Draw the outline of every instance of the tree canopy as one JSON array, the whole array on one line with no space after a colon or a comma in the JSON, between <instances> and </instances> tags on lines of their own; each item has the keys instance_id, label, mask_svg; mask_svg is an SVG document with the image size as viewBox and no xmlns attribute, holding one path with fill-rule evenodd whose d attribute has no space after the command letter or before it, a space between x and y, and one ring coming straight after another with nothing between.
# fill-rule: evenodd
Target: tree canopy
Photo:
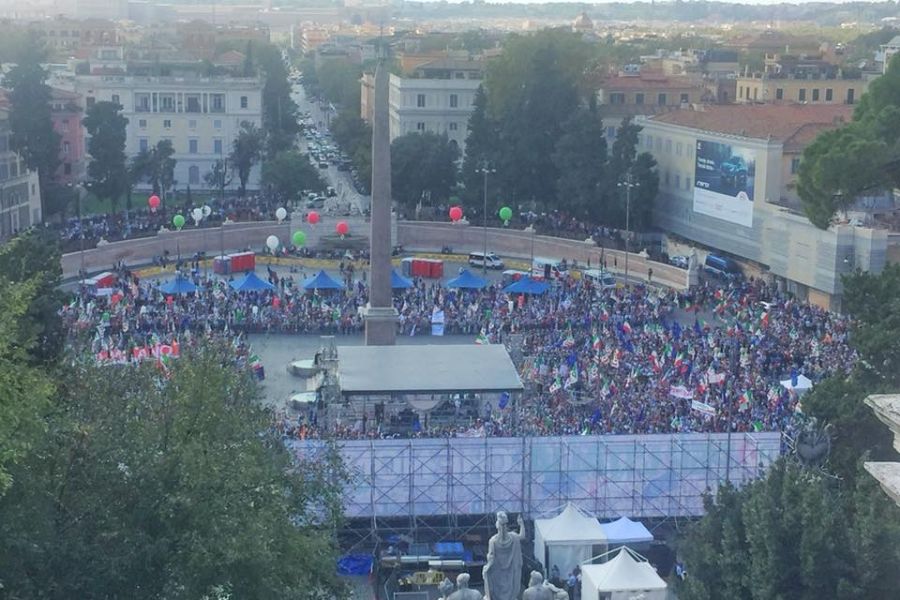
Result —
<instances>
[{"instance_id":1,"label":"tree canopy","mask_svg":"<svg viewBox=\"0 0 900 600\"><path fill-rule=\"evenodd\" d=\"M295 150L279 153L262 165L262 184L270 190L273 198L286 205L296 201L300 192L307 189L319 191L324 190L325 185L317 169L311 164L307 155Z\"/></svg>"},{"instance_id":2,"label":"tree canopy","mask_svg":"<svg viewBox=\"0 0 900 600\"><path fill-rule=\"evenodd\" d=\"M264 133L251 122L243 121L237 137L233 141L229 161L237 173L239 184L239 193L242 198L245 194L247 185L252 168L258 163L262 156L264 144Z\"/></svg>"},{"instance_id":3,"label":"tree canopy","mask_svg":"<svg viewBox=\"0 0 900 600\"><path fill-rule=\"evenodd\" d=\"M89 136L88 149L91 159L87 169L89 179L88 188L101 198L109 199L114 213L119 200L129 187L129 173L126 161L125 151L127 119L121 115L122 106L116 103L100 101L89 108L83 122Z\"/></svg>"},{"instance_id":4,"label":"tree canopy","mask_svg":"<svg viewBox=\"0 0 900 600\"><path fill-rule=\"evenodd\" d=\"M391 188L393 197L402 205L408 209L413 209L425 197L433 204L446 201L456 181L456 161L459 155L458 148L448 140L447 136L428 132L406 134L395 139L391 145Z\"/></svg>"}]
</instances>

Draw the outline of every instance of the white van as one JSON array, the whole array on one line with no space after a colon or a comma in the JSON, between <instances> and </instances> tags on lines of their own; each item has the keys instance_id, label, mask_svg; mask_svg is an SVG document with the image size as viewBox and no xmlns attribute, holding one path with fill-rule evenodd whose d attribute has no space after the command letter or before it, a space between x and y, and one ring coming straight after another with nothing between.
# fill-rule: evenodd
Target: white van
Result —
<instances>
[{"instance_id":1,"label":"white van","mask_svg":"<svg viewBox=\"0 0 900 600\"><path fill-rule=\"evenodd\" d=\"M546 279L559 279L565 277L568 273L567 266L562 260L546 258L536 257L533 259L532 272L533 277L540 277Z\"/></svg>"},{"instance_id":2,"label":"white van","mask_svg":"<svg viewBox=\"0 0 900 600\"><path fill-rule=\"evenodd\" d=\"M616 287L616 280L612 275L599 269L587 269L582 272L584 278L590 281L596 287L600 289L610 289Z\"/></svg>"},{"instance_id":3,"label":"white van","mask_svg":"<svg viewBox=\"0 0 900 600\"><path fill-rule=\"evenodd\" d=\"M473 252L468 255L468 262L470 266L477 267L485 267L489 269L503 269L505 265L500 257L493 253Z\"/></svg>"}]
</instances>

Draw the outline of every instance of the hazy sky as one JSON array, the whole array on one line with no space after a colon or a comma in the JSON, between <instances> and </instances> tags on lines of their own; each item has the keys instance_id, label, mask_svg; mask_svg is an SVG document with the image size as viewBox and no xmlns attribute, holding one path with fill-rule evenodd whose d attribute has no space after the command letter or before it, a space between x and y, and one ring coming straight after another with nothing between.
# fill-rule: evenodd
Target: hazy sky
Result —
<instances>
[{"instance_id":1,"label":"hazy sky","mask_svg":"<svg viewBox=\"0 0 900 600\"><path fill-rule=\"evenodd\" d=\"M813 2L838 4L852 2L877 2L881 3L884 0L774 0L713 0L715 1L728 2L740 4L804 4ZM628 3L632 1L643 1L648 2L651 0L486 0L490 3L505 4L509 3L518 4L566 3L575 4L605 4L619 2L624 3ZM449 3L458 3L465 0L445 0ZM444 0L417 0L424 2L435 2ZM674 0L658 0L661 2L671 2ZM689 2L692 0L685 0L684 1Z\"/></svg>"}]
</instances>

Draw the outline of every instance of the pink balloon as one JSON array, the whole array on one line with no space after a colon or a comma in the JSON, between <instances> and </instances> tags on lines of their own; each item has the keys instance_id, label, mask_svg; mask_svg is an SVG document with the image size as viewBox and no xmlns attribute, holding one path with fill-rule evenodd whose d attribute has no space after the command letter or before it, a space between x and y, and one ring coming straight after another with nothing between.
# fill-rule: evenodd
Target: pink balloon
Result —
<instances>
[{"instance_id":1,"label":"pink balloon","mask_svg":"<svg viewBox=\"0 0 900 600\"><path fill-rule=\"evenodd\" d=\"M319 214L315 211L310 211L307 216L307 219L308 223L314 225L319 222L320 218Z\"/></svg>"},{"instance_id":2,"label":"pink balloon","mask_svg":"<svg viewBox=\"0 0 900 600\"><path fill-rule=\"evenodd\" d=\"M156 195L154 194L149 197L148 202L149 207L154 210L158 208L160 205L160 198Z\"/></svg>"},{"instance_id":3,"label":"pink balloon","mask_svg":"<svg viewBox=\"0 0 900 600\"><path fill-rule=\"evenodd\" d=\"M463 215L463 211L461 207L457 206L450 207L449 213L450 219L455 222L459 221Z\"/></svg>"},{"instance_id":4,"label":"pink balloon","mask_svg":"<svg viewBox=\"0 0 900 600\"><path fill-rule=\"evenodd\" d=\"M349 232L349 228L348 224L344 221L339 221L336 226L336 231L339 235L344 236Z\"/></svg>"}]
</instances>

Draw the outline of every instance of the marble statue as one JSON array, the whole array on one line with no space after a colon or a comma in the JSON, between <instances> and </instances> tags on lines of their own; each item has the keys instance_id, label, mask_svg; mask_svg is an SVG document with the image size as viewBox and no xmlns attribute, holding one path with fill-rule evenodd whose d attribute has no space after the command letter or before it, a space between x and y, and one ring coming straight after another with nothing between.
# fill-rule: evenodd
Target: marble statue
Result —
<instances>
[{"instance_id":1,"label":"marble statue","mask_svg":"<svg viewBox=\"0 0 900 600\"><path fill-rule=\"evenodd\" d=\"M482 600L482 596L480 592L468 588L470 577L469 573L461 573L457 578L457 590L449 596L448 600Z\"/></svg>"},{"instance_id":2,"label":"marble statue","mask_svg":"<svg viewBox=\"0 0 900 600\"><path fill-rule=\"evenodd\" d=\"M544 583L543 577L541 573L537 571L532 571L530 575L529 586L524 592L522 596L522 600L555 600L556 596L554 590Z\"/></svg>"},{"instance_id":3,"label":"marble statue","mask_svg":"<svg viewBox=\"0 0 900 600\"><path fill-rule=\"evenodd\" d=\"M445 577L438 586L438 591L440 595L440 600L449 600L451 594L453 593L454 587L451 581Z\"/></svg>"},{"instance_id":4,"label":"marble statue","mask_svg":"<svg viewBox=\"0 0 900 600\"><path fill-rule=\"evenodd\" d=\"M518 518L519 533L508 531L508 518L506 513L502 511L497 513L496 525L498 533L490 538L488 547L487 562L483 569L485 592L485 600L520 600L522 566L523 562L521 545L525 532L525 524L520 514Z\"/></svg>"}]
</instances>

